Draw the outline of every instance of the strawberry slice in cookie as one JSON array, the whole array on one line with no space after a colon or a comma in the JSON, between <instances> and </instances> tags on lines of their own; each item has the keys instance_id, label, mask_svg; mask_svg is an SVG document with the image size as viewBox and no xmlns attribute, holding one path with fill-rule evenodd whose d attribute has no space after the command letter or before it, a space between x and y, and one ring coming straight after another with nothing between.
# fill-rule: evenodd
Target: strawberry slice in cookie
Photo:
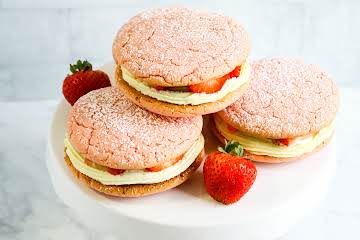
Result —
<instances>
[{"instance_id":1,"label":"strawberry slice in cookie","mask_svg":"<svg viewBox=\"0 0 360 240\"><path fill-rule=\"evenodd\" d=\"M289 146L293 141L294 143L294 139L292 138L286 138L282 139L274 139L272 140L274 144L281 146Z\"/></svg>"},{"instance_id":2,"label":"strawberry slice in cookie","mask_svg":"<svg viewBox=\"0 0 360 240\"><path fill-rule=\"evenodd\" d=\"M189 88L192 91L190 92L199 93L214 93L220 90L224 84L227 79L226 77L224 77L220 78L211 80L201 83L193 85L190 85Z\"/></svg>"},{"instance_id":3,"label":"strawberry slice in cookie","mask_svg":"<svg viewBox=\"0 0 360 240\"><path fill-rule=\"evenodd\" d=\"M241 67L239 66L237 66L233 71L228 74L227 74L220 78L209 80L208 81L197 84L191 85L189 87L190 91L196 93L214 93L219 91L223 86L228 79L235 78L239 77Z\"/></svg>"},{"instance_id":4,"label":"strawberry slice in cookie","mask_svg":"<svg viewBox=\"0 0 360 240\"><path fill-rule=\"evenodd\" d=\"M62 90L64 96L67 101L72 105L82 96L86 94L91 91L102 88L106 87L111 86L110 80L107 74L102 71L98 70L93 70L91 63L85 60L85 61L78 60L74 65L70 64L70 68L71 74L66 77L63 83Z\"/></svg>"},{"instance_id":5,"label":"strawberry slice in cookie","mask_svg":"<svg viewBox=\"0 0 360 240\"><path fill-rule=\"evenodd\" d=\"M163 164L148 168L144 169L147 171L152 172L158 172L163 170L175 164L182 159L184 155L180 155L180 156Z\"/></svg>"}]
</instances>

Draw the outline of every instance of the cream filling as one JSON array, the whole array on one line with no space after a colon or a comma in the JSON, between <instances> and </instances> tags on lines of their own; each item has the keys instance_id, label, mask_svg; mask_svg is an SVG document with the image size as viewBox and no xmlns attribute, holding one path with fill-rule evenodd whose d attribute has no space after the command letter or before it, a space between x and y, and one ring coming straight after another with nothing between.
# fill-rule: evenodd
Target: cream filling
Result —
<instances>
[{"instance_id":1,"label":"cream filling","mask_svg":"<svg viewBox=\"0 0 360 240\"><path fill-rule=\"evenodd\" d=\"M333 133L335 129L335 120L329 126L325 127L315 134L308 136L303 137L295 138L289 146L280 146L273 143L271 139L259 138L248 136L244 134L237 130L237 131L233 133L229 131L226 123L219 117L215 115L215 125L218 130L226 139L231 140L235 140L239 142L246 150L254 154L259 155L263 155L281 158L295 157L311 152L318 146L323 143L326 139L330 138Z\"/></svg>"},{"instance_id":2,"label":"cream filling","mask_svg":"<svg viewBox=\"0 0 360 240\"><path fill-rule=\"evenodd\" d=\"M138 80L121 65L123 79L132 87L143 94L151 97L161 101L168 102L173 104L182 105L199 105L204 103L215 102L219 100L224 98L228 94L234 91L240 87L247 82L248 82L250 73L250 65L247 61L241 65L240 75L238 76L240 77L228 79L219 91L211 94L203 93L182 92L176 91L158 90L150 86L143 82Z\"/></svg>"},{"instance_id":3,"label":"cream filling","mask_svg":"<svg viewBox=\"0 0 360 240\"><path fill-rule=\"evenodd\" d=\"M89 166L85 163L85 159L75 150L67 138L66 137L64 141L66 149L66 153L75 168L80 172L87 176L100 182L105 185L116 185L139 184L149 184L162 182L170 179L178 175L186 170L196 159L202 150L204 146L204 139L202 134L197 140L184 155L182 159L173 165L160 171L156 172L150 172L143 170L127 170L123 173L119 175L112 175L106 171L94 168Z\"/></svg>"}]
</instances>

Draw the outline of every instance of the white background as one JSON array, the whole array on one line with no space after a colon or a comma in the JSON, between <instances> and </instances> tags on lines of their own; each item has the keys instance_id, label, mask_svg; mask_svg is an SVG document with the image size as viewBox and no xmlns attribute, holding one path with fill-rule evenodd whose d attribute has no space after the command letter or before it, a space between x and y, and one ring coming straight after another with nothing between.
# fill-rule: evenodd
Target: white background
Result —
<instances>
[{"instance_id":1,"label":"white background","mask_svg":"<svg viewBox=\"0 0 360 240\"><path fill-rule=\"evenodd\" d=\"M0 100L4 101L21 100L40 100L61 97L60 84L68 71L68 64L79 58L85 58L93 62L96 67L105 62L112 61L111 46L114 35L120 26L130 17L143 9L165 5L181 5L218 11L234 17L247 27L251 34L253 46L251 54L251 58L282 56L288 57L301 58L310 63L316 63L331 74L341 86L360 87L358 72L360 65L360 2L355 0L335 1L330 0L310 1L299 0L207 1L173 1L155 0L151 1L137 0L133 1L109 0L100 1L90 0L0 0Z\"/></svg>"}]
</instances>

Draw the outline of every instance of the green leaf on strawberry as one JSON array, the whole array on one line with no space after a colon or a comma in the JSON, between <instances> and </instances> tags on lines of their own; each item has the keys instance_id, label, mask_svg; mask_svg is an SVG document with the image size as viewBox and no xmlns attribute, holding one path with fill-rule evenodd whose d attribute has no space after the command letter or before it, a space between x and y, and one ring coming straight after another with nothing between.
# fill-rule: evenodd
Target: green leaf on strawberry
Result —
<instances>
[{"instance_id":1,"label":"green leaf on strawberry","mask_svg":"<svg viewBox=\"0 0 360 240\"><path fill-rule=\"evenodd\" d=\"M86 60L82 61L80 60L76 60L78 61L74 64L70 64L70 70L72 74L73 72L73 74L77 72L84 71L91 71L92 69L92 64Z\"/></svg>"},{"instance_id":2,"label":"green leaf on strawberry","mask_svg":"<svg viewBox=\"0 0 360 240\"><path fill-rule=\"evenodd\" d=\"M218 151L220 152L227 153L232 155L241 156L239 157L243 156L244 152L244 150L240 143L236 141L232 140L231 139L228 143L226 140L226 143L224 147L218 147Z\"/></svg>"}]
</instances>

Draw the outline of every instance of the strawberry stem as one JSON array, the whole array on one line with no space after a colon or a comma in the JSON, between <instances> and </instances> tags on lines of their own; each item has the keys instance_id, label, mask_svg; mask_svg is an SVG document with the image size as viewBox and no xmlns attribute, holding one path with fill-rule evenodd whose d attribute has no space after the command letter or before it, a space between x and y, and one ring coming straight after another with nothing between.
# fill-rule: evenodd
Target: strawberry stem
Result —
<instances>
[{"instance_id":1,"label":"strawberry stem","mask_svg":"<svg viewBox=\"0 0 360 240\"><path fill-rule=\"evenodd\" d=\"M86 60L82 61L80 60L76 60L78 61L74 64L70 64L70 70L72 74L73 72L73 74L80 71L85 71L92 70L92 67L91 63Z\"/></svg>"},{"instance_id":2,"label":"strawberry stem","mask_svg":"<svg viewBox=\"0 0 360 240\"><path fill-rule=\"evenodd\" d=\"M242 157L244 153L244 150L240 143L236 141L232 140L231 139L228 143L226 140L224 147L218 147L218 151L225 153L231 154L232 155L236 155Z\"/></svg>"}]
</instances>

